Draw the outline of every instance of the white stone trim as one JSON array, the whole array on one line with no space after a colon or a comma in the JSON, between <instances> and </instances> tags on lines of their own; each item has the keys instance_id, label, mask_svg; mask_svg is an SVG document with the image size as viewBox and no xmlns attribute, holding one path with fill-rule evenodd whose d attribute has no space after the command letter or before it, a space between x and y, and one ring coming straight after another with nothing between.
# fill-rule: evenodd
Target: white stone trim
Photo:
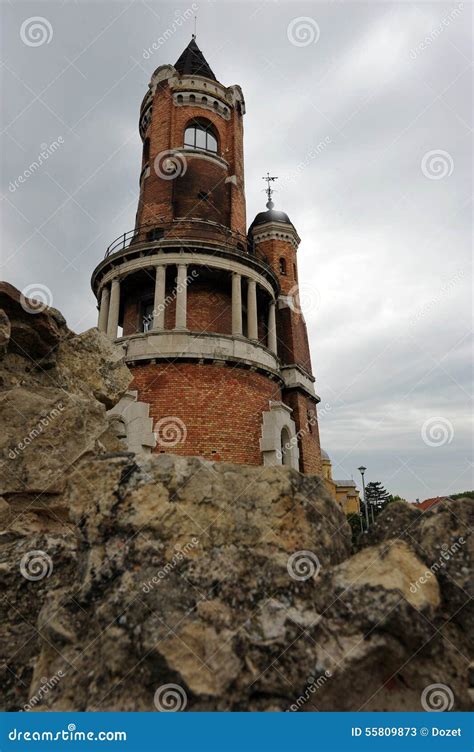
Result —
<instances>
[{"instance_id":1,"label":"white stone trim","mask_svg":"<svg viewBox=\"0 0 474 752\"><path fill-rule=\"evenodd\" d=\"M282 366L281 371L282 377L287 388L301 388L315 398L316 396L314 389L314 378L312 378L306 374L296 365L291 365L289 366Z\"/></svg>"},{"instance_id":2,"label":"white stone trim","mask_svg":"<svg viewBox=\"0 0 474 752\"><path fill-rule=\"evenodd\" d=\"M300 238L292 224L274 221L270 221L252 228L252 233L254 241L257 244L269 239L282 240L287 242L291 242L294 247L298 248L300 242Z\"/></svg>"},{"instance_id":3,"label":"white stone trim","mask_svg":"<svg viewBox=\"0 0 474 752\"><path fill-rule=\"evenodd\" d=\"M236 361L248 366L260 367L274 374L279 374L279 362L276 356L260 343L252 342L246 338L220 334L189 332L173 330L155 331L151 330L145 333L138 333L120 338L116 342L124 347L126 363L157 358L176 359L184 358L195 360L203 359L221 361L231 360Z\"/></svg>"},{"instance_id":4,"label":"white stone trim","mask_svg":"<svg viewBox=\"0 0 474 752\"><path fill-rule=\"evenodd\" d=\"M196 90L188 91L182 89L178 89L173 94L173 104L178 107L186 106L199 107L200 109L207 110L216 114L226 121L230 120L230 108L229 104L224 104L218 96L207 91L203 94L201 90L196 97ZM203 97L206 97L207 101L206 103L201 102ZM183 97L183 101L179 102L177 97ZM195 96L195 101L191 101L191 96ZM214 105L215 101L218 105L217 109Z\"/></svg>"},{"instance_id":5,"label":"white stone trim","mask_svg":"<svg viewBox=\"0 0 474 752\"><path fill-rule=\"evenodd\" d=\"M221 157L216 154L203 150L182 147L173 149L174 153L182 154L185 158L187 160L195 158L202 159L213 163L224 169L228 169L229 163Z\"/></svg>"},{"instance_id":6,"label":"white stone trim","mask_svg":"<svg viewBox=\"0 0 474 752\"><path fill-rule=\"evenodd\" d=\"M245 264L236 260L204 253L199 253L185 250L166 254L160 253L128 260L121 262L118 258L115 262L117 265L107 272L101 280L100 289L118 276L125 276L141 269L162 265L175 265L184 264L198 266L204 266L226 271L237 273L247 278L254 279L273 299L274 295L273 287L264 276ZM173 239L173 244L176 245L177 241Z\"/></svg>"},{"instance_id":7,"label":"white stone trim","mask_svg":"<svg viewBox=\"0 0 474 752\"><path fill-rule=\"evenodd\" d=\"M153 430L153 420L149 416L149 404L144 402L137 401L138 394L137 391L129 390L121 399L107 414L110 420L118 419L123 422L128 449L137 454L147 454L151 453L152 448L156 446L156 440Z\"/></svg>"},{"instance_id":8,"label":"white stone trim","mask_svg":"<svg viewBox=\"0 0 474 752\"><path fill-rule=\"evenodd\" d=\"M281 437L283 429L287 429L290 439L289 444L286 448L286 452L289 459L288 465L294 469L299 470L299 451L297 438L296 425L294 421L291 417L292 410L282 402L269 401L269 410L262 413L262 430L260 442L260 449L262 453L264 466L272 466L284 464L281 454Z\"/></svg>"}]
</instances>

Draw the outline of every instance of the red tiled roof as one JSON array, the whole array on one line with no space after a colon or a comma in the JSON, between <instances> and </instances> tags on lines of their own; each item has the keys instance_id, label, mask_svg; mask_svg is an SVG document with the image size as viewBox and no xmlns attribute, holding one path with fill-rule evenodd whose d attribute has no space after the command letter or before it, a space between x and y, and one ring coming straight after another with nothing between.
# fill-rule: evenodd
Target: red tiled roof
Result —
<instances>
[{"instance_id":1,"label":"red tiled roof","mask_svg":"<svg viewBox=\"0 0 474 752\"><path fill-rule=\"evenodd\" d=\"M450 500L450 496L439 496L437 497L430 498L416 504L416 506L424 511L430 509L434 506L442 501L446 500Z\"/></svg>"}]
</instances>

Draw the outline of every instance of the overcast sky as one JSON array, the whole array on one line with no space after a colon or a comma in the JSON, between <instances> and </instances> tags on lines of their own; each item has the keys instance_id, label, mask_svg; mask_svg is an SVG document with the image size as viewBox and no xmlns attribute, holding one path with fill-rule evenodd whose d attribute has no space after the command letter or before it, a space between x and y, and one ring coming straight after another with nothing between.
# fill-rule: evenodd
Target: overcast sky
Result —
<instances>
[{"instance_id":1,"label":"overcast sky","mask_svg":"<svg viewBox=\"0 0 474 752\"><path fill-rule=\"evenodd\" d=\"M186 10L198 7L197 41L218 79L226 85L241 84L246 101L245 154L248 224L265 203L262 176L268 171L279 176L276 208L287 211L301 237L299 268L321 416L321 441L333 460L333 477L359 479L357 466L367 465L367 480L379 480L391 491L412 500L472 489L470 330L471 286L471 5L467 3L222 2L213 0L179 3L134 0L130 2L26 2L2 0L2 175L3 277L21 289L46 288L74 331L96 325L95 302L90 289L90 274L113 238L134 226L142 148L137 129L139 106L153 70L161 64L174 63L192 36L194 21L181 21ZM55 140L59 146L39 169L25 178L24 171ZM158 41L168 28L166 42Z\"/></svg>"}]
</instances>

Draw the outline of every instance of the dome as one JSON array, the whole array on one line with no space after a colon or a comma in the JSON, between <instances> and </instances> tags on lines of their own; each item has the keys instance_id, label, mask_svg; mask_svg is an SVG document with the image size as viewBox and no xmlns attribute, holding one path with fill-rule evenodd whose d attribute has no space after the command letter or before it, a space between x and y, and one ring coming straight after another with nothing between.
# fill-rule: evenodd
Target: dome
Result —
<instances>
[{"instance_id":1,"label":"dome","mask_svg":"<svg viewBox=\"0 0 474 752\"><path fill-rule=\"evenodd\" d=\"M321 450L321 457L322 459L330 462L330 458L326 451L322 449Z\"/></svg>"},{"instance_id":2,"label":"dome","mask_svg":"<svg viewBox=\"0 0 474 752\"><path fill-rule=\"evenodd\" d=\"M288 224L292 224L291 220L285 212L279 211L272 208L266 211L258 213L249 228L249 232L256 226L271 222L276 222Z\"/></svg>"}]
</instances>

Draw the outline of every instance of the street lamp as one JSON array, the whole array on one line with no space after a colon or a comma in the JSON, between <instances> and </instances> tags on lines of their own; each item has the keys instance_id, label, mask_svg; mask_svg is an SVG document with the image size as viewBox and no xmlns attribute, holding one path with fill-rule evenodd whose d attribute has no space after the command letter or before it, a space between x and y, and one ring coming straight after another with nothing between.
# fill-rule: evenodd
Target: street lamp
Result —
<instances>
[{"instance_id":1,"label":"street lamp","mask_svg":"<svg viewBox=\"0 0 474 752\"><path fill-rule=\"evenodd\" d=\"M358 469L362 477L363 493L364 504L365 510L366 519L367 531L369 530L369 520L368 507L366 498L365 483L364 474L367 468L363 466L362 466L358 468Z\"/></svg>"}]
</instances>

